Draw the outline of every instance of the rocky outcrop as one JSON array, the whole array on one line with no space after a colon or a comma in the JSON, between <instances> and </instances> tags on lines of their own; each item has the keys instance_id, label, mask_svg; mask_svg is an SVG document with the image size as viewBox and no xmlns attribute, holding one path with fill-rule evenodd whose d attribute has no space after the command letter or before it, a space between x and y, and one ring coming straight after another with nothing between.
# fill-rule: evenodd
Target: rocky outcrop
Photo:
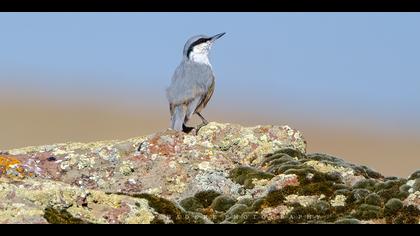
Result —
<instances>
[{"instance_id":1,"label":"rocky outcrop","mask_svg":"<svg viewBox=\"0 0 420 236\"><path fill-rule=\"evenodd\" d=\"M231 124L210 123L195 134L186 134L168 130L148 136L121 141L109 141L90 143L68 143L18 149L0 152L0 223L217 223L420 223L420 172L414 173L408 178L385 177L367 167L354 165L325 154L306 154L306 143L301 133L287 126L265 126L247 127Z\"/></svg>"}]
</instances>

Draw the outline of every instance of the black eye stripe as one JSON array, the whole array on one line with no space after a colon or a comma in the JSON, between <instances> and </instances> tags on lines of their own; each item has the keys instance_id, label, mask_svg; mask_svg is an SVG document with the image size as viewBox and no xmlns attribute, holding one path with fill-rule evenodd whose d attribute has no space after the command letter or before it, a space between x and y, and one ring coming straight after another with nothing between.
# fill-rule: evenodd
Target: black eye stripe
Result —
<instances>
[{"instance_id":1,"label":"black eye stripe","mask_svg":"<svg viewBox=\"0 0 420 236\"><path fill-rule=\"evenodd\" d=\"M210 40L210 38L201 38L197 40L189 46L187 53L188 59L190 55L190 54L194 47L194 46L198 45L202 43L204 43Z\"/></svg>"}]
</instances>

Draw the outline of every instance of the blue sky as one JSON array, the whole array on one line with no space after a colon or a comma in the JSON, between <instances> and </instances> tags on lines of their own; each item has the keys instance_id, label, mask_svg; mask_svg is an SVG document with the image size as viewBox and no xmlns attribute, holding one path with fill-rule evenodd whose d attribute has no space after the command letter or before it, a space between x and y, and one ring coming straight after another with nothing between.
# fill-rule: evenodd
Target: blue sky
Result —
<instances>
[{"instance_id":1,"label":"blue sky","mask_svg":"<svg viewBox=\"0 0 420 236\"><path fill-rule=\"evenodd\" d=\"M146 95L150 97L147 102L156 101L159 105L165 102L164 90L181 58L184 43L191 35L227 33L212 49L211 59L217 78L214 107L218 104L265 112L286 108L303 116L311 115L323 119L342 117L357 119L376 119L385 125L396 124L416 126L420 117L420 14L416 13L0 13L0 83L5 87L25 86L55 99L76 99L74 94L85 94L104 102L110 98L119 100L124 104L138 103Z\"/></svg>"}]
</instances>

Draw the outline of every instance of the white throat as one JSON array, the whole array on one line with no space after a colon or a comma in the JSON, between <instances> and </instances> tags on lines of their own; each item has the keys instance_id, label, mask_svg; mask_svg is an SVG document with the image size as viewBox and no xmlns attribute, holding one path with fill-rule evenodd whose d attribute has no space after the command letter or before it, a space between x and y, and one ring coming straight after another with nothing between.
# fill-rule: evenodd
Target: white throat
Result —
<instances>
[{"instance_id":1,"label":"white throat","mask_svg":"<svg viewBox=\"0 0 420 236\"><path fill-rule=\"evenodd\" d=\"M211 66L208 55L211 45L212 44L204 43L194 47L192 51L190 53L189 59L194 62L204 64Z\"/></svg>"}]
</instances>

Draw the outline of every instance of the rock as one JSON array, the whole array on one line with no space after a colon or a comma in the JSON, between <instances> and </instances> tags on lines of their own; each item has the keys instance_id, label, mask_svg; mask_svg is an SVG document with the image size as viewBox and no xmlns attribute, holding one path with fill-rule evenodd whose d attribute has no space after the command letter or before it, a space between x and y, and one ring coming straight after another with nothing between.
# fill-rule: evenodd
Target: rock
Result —
<instances>
[{"instance_id":1,"label":"rock","mask_svg":"<svg viewBox=\"0 0 420 236\"><path fill-rule=\"evenodd\" d=\"M214 200L210 207L214 210L224 212L230 209L237 201L233 198L228 196L223 195L214 199Z\"/></svg>"},{"instance_id":2,"label":"rock","mask_svg":"<svg viewBox=\"0 0 420 236\"><path fill-rule=\"evenodd\" d=\"M420 178L417 178L412 186L412 187L409 191L409 192L413 192L420 191Z\"/></svg>"},{"instance_id":3,"label":"rock","mask_svg":"<svg viewBox=\"0 0 420 236\"><path fill-rule=\"evenodd\" d=\"M391 199L385 204L384 213L387 215L392 215L396 213L403 208L403 202L401 200L394 198L392 199Z\"/></svg>"},{"instance_id":4,"label":"rock","mask_svg":"<svg viewBox=\"0 0 420 236\"><path fill-rule=\"evenodd\" d=\"M338 194L337 194L334 199L331 200L330 203L331 201L331 206L336 207L344 207L346 204L346 200L347 200L346 196Z\"/></svg>"},{"instance_id":5,"label":"rock","mask_svg":"<svg viewBox=\"0 0 420 236\"><path fill-rule=\"evenodd\" d=\"M235 220L234 218L238 218L239 217L245 212L250 211L250 209L247 205L241 204L234 204L226 213L226 217L229 218L233 218Z\"/></svg>"},{"instance_id":6,"label":"rock","mask_svg":"<svg viewBox=\"0 0 420 236\"><path fill-rule=\"evenodd\" d=\"M358 203L359 202L363 202L365 199L370 193L370 191L366 189L357 188L352 191L351 200Z\"/></svg>"},{"instance_id":7,"label":"rock","mask_svg":"<svg viewBox=\"0 0 420 236\"><path fill-rule=\"evenodd\" d=\"M354 217L358 219L362 219L365 220L382 218L383 216L383 209L378 206L375 206L367 204L363 204L359 206L358 206L356 210L353 214Z\"/></svg>"},{"instance_id":8,"label":"rock","mask_svg":"<svg viewBox=\"0 0 420 236\"><path fill-rule=\"evenodd\" d=\"M207 207L211 205L215 198L221 195L221 194L216 192L212 190L207 190L209 191L204 191L196 193L194 197L198 200L203 207Z\"/></svg>"},{"instance_id":9,"label":"rock","mask_svg":"<svg viewBox=\"0 0 420 236\"><path fill-rule=\"evenodd\" d=\"M420 178L420 170L418 170L416 171L410 175L409 180L414 180Z\"/></svg>"},{"instance_id":10,"label":"rock","mask_svg":"<svg viewBox=\"0 0 420 236\"><path fill-rule=\"evenodd\" d=\"M267 179L271 180L274 176L275 175L269 173L263 172L251 167L245 167L242 166L235 168L230 172L229 176L234 182L245 186L245 188L251 189L255 187L255 183L254 185L253 183L254 180Z\"/></svg>"},{"instance_id":11,"label":"rock","mask_svg":"<svg viewBox=\"0 0 420 236\"><path fill-rule=\"evenodd\" d=\"M419 209L420 211L420 191L416 191L408 196L404 201L404 205L407 206L413 206Z\"/></svg>"},{"instance_id":12,"label":"rock","mask_svg":"<svg viewBox=\"0 0 420 236\"><path fill-rule=\"evenodd\" d=\"M355 165L333 156L319 153L307 154L305 141L302 133L287 126L266 126L244 127L237 125L211 122L196 134L188 134L167 130L146 136L129 139L88 143L65 143L0 151L0 223L67 224L135 224L139 223L152 224L163 223L167 224L262 223L420 223L420 209L419 175L416 171L407 180L396 177L385 177L368 167Z\"/></svg>"},{"instance_id":13,"label":"rock","mask_svg":"<svg viewBox=\"0 0 420 236\"><path fill-rule=\"evenodd\" d=\"M239 200L238 203L238 204L242 204L250 207L251 206L252 206L254 200L251 198L243 198Z\"/></svg>"},{"instance_id":14,"label":"rock","mask_svg":"<svg viewBox=\"0 0 420 236\"><path fill-rule=\"evenodd\" d=\"M345 218L343 219L338 220L334 223L337 224L361 224L361 221L353 218Z\"/></svg>"},{"instance_id":15,"label":"rock","mask_svg":"<svg viewBox=\"0 0 420 236\"><path fill-rule=\"evenodd\" d=\"M280 219L284 219L286 215L290 213L293 209L293 207L291 207L284 205L280 205L276 207L270 207L264 208L261 212L262 217L267 220L270 221L278 220Z\"/></svg>"},{"instance_id":16,"label":"rock","mask_svg":"<svg viewBox=\"0 0 420 236\"><path fill-rule=\"evenodd\" d=\"M382 205L382 201L379 195L375 193L370 193L372 194L367 195L365 199L365 203L371 205L377 206L381 206Z\"/></svg>"},{"instance_id":17,"label":"rock","mask_svg":"<svg viewBox=\"0 0 420 236\"><path fill-rule=\"evenodd\" d=\"M154 209L150 207L147 200L145 199L115 194L107 194L101 191L93 190L87 190L56 181L29 179L17 182L18 181L0 178L0 195L2 200L0 204L0 223L107 223L150 223L159 215Z\"/></svg>"},{"instance_id":18,"label":"rock","mask_svg":"<svg viewBox=\"0 0 420 236\"><path fill-rule=\"evenodd\" d=\"M198 199L194 197L189 197L185 199L184 198L181 202L180 200L180 204L185 210L190 211L196 211L200 209L204 208L204 207Z\"/></svg>"}]
</instances>

